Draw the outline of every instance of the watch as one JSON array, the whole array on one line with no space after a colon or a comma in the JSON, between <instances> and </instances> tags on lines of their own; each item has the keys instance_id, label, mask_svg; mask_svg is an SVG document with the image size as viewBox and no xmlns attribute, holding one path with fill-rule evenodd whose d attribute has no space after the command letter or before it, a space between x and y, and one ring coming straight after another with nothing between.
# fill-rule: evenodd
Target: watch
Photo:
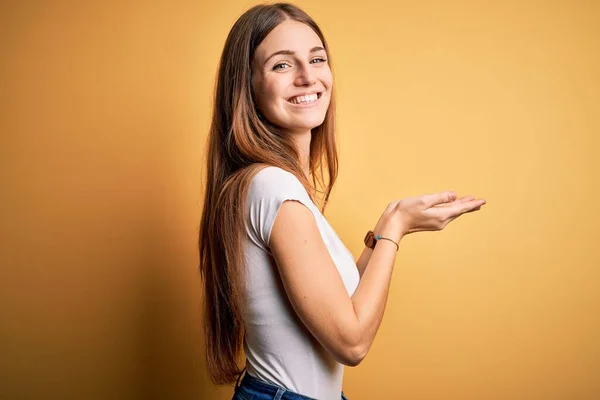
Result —
<instances>
[{"instance_id":1,"label":"watch","mask_svg":"<svg viewBox=\"0 0 600 400\"><path fill-rule=\"evenodd\" d=\"M371 249L374 249L377 242L377 241L375 238L373 231L369 230L366 235L364 239L364 242L365 246Z\"/></svg>"}]
</instances>

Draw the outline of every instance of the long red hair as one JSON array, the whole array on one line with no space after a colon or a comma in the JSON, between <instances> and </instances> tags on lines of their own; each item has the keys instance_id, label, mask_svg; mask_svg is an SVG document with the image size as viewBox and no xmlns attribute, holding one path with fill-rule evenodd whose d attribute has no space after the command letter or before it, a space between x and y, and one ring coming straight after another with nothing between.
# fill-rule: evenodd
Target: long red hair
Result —
<instances>
[{"instance_id":1,"label":"long red hair","mask_svg":"<svg viewBox=\"0 0 600 400\"><path fill-rule=\"evenodd\" d=\"M216 384L234 383L242 368L237 364L242 353L244 336L243 315L245 283L245 266L242 241L245 234L245 202L251 178L265 165L277 166L292 173L302 182L313 201L321 204L324 211L337 175L338 164L334 130L335 104L333 91L324 122L312 130L309 166L312 184L305 176L301 168L299 154L293 139L279 128L258 115L251 83L252 71L251 67L256 48L275 27L285 20L292 19L310 26L320 38L331 62L327 44L319 26L303 11L290 3L253 6L237 20L227 37L220 62L216 84L213 113L207 147L207 170L204 202L199 235L200 272L203 283L204 312L203 325L206 344L206 363L210 379Z\"/></svg>"}]
</instances>

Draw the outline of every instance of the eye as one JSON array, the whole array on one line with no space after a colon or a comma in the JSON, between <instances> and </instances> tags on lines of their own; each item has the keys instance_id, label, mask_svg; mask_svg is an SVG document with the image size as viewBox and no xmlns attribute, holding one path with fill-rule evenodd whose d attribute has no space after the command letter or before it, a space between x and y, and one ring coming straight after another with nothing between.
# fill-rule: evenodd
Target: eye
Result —
<instances>
[{"instance_id":1,"label":"eye","mask_svg":"<svg viewBox=\"0 0 600 400\"><path fill-rule=\"evenodd\" d=\"M278 70L285 69L287 68L278 68L281 66L289 66L289 64L285 63L280 63L276 64L273 68L273 70Z\"/></svg>"},{"instance_id":2,"label":"eye","mask_svg":"<svg viewBox=\"0 0 600 400\"><path fill-rule=\"evenodd\" d=\"M287 68L292 66L291 65L285 62L283 62L275 65L274 64L273 70L278 70L289 69ZM327 59L320 57L318 57L313 59L309 62L312 64L315 64L315 62L313 61L317 61L316 63L323 63L327 61Z\"/></svg>"}]
</instances>

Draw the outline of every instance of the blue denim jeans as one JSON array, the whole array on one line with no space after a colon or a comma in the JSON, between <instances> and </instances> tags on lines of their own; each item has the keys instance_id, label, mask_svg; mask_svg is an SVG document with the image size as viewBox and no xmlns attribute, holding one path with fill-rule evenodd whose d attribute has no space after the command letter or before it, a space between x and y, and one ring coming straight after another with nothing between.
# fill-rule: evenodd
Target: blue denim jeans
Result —
<instances>
[{"instance_id":1,"label":"blue denim jeans","mask_svg":"<svg viewBox=\"0 0 600 400\"><path fill-rule=\"evenodd\" d=\"M244 371L243 370L236 383L234 395L232 400L317 400L312 398L299 394L270 383L265 382L246 373L241 381L241 384L238 385L241 376ZM342 390L341 395L341 400L348 400Z\"/></svg>"}]
</instances>

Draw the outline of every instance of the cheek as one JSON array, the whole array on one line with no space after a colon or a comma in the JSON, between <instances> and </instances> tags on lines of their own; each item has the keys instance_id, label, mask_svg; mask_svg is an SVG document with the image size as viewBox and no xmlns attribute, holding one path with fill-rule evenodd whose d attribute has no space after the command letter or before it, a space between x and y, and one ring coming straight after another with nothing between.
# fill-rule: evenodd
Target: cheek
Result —
<instances>
[{"instance_id":1,"label":"cheek","mask_svg":"<svg viewBox=\"0 0 600 400\"><path fill-rule=\"evenodd\" d=\"M265 110L271 107L275 96L275 88L272 82L268 82L268 80L255 78L252 83L255 100L257 104L260 109Z\"/></svg>"},{"instance_id":2,"label":"cheek","mask_svg":"<svg viewBox=\"0 0 600 400\"><path fill-rule=\"evenodd\" d=\"M285 93L284 86L274 84L263 87L262 100L263 104L268 108L278 107L285 99Z\"/></svg>"},{"instance_id":3,"label":"cheek","mask_svg":"<svg viewBox=\"0 0 600 400\"><path fill-rule=\"evenodd\" d=\"M323 75L321 76L321 80L328 89L331 89L333 85L333 77L330 70L327 67L327 70L323 71Z\"/></svg>"}]
</instances>

